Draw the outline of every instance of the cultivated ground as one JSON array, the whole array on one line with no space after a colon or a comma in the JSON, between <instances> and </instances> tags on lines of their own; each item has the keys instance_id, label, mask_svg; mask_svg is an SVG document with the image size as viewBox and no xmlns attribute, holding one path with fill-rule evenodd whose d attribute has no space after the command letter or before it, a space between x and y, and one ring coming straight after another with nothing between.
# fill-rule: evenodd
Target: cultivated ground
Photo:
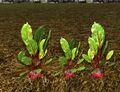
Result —
<instances>
[{"instance_id":1,"label":"cultivated ground","mask_svg":"<svg viewBox=\"0 0 120 92\"><path fill-rule=\"evenodd\" d=\"M120 92L120 4L0 4L0 92ZM113 59L110 61L115 63L115 65L107 70L109 72L108 76L106 76L102 78L96 78L92 77L89 71L85 71L74 77L68 78L61 75L56 77L53 77L50 73L50 75L35 79L31 79L27 77L22 78L18 78L17 75L17 71L19 71L25 68L25 66L20 63L17 59L17 55L16 53L20 51L22 48L25 49L25 47L21 39L20 34L20 30L22 25L27 22L32 26L34 32L39 25L45 25L46 30L52 30L52 35L48 48L48 57L52 55L56 56L53 63L49 66L47 67L50 67L51 73L55 70L60 71L61 67L60 69L57 58L61 55L63 54L61 48L60 50L59 40L61 37L65 37L68 41L69 40L74 37L80 41L82 50L84 50L85 54L88 48L87 41L87 40L90 34L90 28L94 21L101 23L104 26L106 34L106 38L109 42L109 49L113 49L115 51Z\"/></svg>"}]
</instances>

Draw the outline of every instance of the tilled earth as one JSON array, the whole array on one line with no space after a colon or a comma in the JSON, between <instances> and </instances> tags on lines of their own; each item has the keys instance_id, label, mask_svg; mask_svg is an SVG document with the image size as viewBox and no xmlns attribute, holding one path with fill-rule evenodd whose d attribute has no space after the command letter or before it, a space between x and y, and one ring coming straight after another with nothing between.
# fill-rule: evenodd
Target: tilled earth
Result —
<instances>
[{"instance_id":1,"label":"tilled earth","mask_svg":"<svg viewBox=\"0 0 120 92\"><path fill-rule=\"evenodd\" d=\"M120 92L120 4L0 4L0 92ZM56 58L50 67L51 71L56 70L60 70L61 68L59 67L58 60L57 60L59 56L63 54L61 49L60 48L59 40L61 37L65 37L68 41L72 38L74 38L78 39L81 43L81 49L82 49L84 53L86 53L88 48L87 40L90 34L90 28L94 21L101 23L104 26L106 34L106 38L109 42L109 50L112 49L115 51L114 56L111 60L110 62L114 62L116 64L107 70L109 74L107 76L100 78L96 78L92 77L89 71L84 71L78 75L74 77L69 78L67 77L63 77L62 75L55 77L54 77L50 74L49 76L45 76L35 79L31 79L27 77L21 78L20 78L16 76L16 72L25 68L25 66L20 63L17 59L17 52L25 48L20 36L20 30L23 24L27 22L32 26L34 32L37 27L41 25L45 25L46 30L48 33L48 30L52 30L52 36L49 43L48 50L48 57L51 56L55 56Z\"/></svg>"}]
</instances>

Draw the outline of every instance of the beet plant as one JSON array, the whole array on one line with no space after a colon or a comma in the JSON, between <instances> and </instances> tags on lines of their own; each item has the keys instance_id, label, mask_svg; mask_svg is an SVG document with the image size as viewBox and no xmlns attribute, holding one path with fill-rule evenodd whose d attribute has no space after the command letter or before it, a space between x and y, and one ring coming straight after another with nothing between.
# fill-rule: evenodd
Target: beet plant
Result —
<instances>
[{"instance_id":1,"label":"beet plant","mask_svg":"<svg viewBox=\"0 0 120 92\"><path fill-rule=\"evenodd\" d=\"M72 39L69 43L65 38L61 38L60 41L61 47L64 53L64 55L60 57L59 58L59 62L63 69L64 75L65 76L74 76L75 74L76 73L86 69L84 66L80 65L83 61L85 59L80 59L79 51L80 45L80 41L79 43L76 39Z\"/></svg>"},{"instance_id":2,"label":"beet plant","mask_svg":"<svg viewBox=\"0 0 120 92\"><path fill-rule=\"evenodd\" d=\"M20 51L18 55L18 60L23 64L27 66L27 70L21 73L20 74L19 76L29 75L29 77L34 78L36 78L42 75L43 75L44 69L44 67L52 61L52 58L48 59L49 60L44 60L44 59L47 54L47 46L49 39L51 35L51 31L50 30L47 36L45 34L45 30L43 26L40 26L36 31L34 35L32 34L32 30L31 26L27 23L23 25L21 31L21 36L24 43L26 47L27 51L28 52L22 51Z\"/></svg>"},{"instance_id":3,"label":"beet plant","mask_svg":"<svg viewBox=\"0 0 120 92\"><path fill-rule=\"evenodd\" d=\"M111 64L109 60L112 56L114 52L115 51L111 50L107 53L107 55L105 55L106 53L106 51L108 47L108 41L106 41L105 36L104 28L98 23L94 22L94 24L92 26L91 30L92 34L88 39L89 49L87 54L83 54L82 56L87 62L92 64L93 68L93 70L92 75L98 77L104 76L105 75L104 71L106 67L107 66L111 66Z\"/></svg>"}]
</instances>

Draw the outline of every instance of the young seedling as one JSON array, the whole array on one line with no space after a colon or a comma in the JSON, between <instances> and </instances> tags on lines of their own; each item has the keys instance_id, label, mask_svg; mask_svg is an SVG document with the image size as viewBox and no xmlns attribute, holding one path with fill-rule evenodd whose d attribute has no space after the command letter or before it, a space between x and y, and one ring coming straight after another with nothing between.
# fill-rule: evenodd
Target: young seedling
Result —
<instances>
[{"instance_id":1,"label":"young seedling","mask_svg":"<svg viewBox=\"0 0 120 92\"><path fill-rule=\"evenodd\" d=\"M25 52L26 51L20 51L18 55L18 60L22 62L21 63L27 66L28 68L29 69L24 72L20 73L19 77L20 75L20 77L25 75L27 74L30 76L28 77L35 78L36 78L42 75L44 70L43 69L44 66L48 64L52 61L52 58L48 59L50 60L44 61L44 58L47 54L47 49L46 49L49 39L51 35L51 31L49 31L47 38L45 35L45 31L43 26L40 26L36 31L33 37L31 26L27 23L23 25L21 31L21 36L24 43L28 52L29 53L26 53L30 55L26 55Z\"/></svg>"},{"instance_id":2,"label":"young seedling","mask_svg":"<svg viewBox=\"0 0 120 92\"><path fill-rule=\"evenodd\" d=\"M104 75L104 70L106 66L107 63L109 67L111 65L109 61L108 61L112 56L114 52L113 50L109 51L107 55L105 57L105 52L108 46L108 41L105 40L105 33L103 27L98 23L94 22L94 24L92 26L91 31L92 33L91 37L88 38L88 42L89 46L88 54L86 54L88 55L84 54L82 56L87 62L92 64L94 71L93 69L92 75L98 77L104 76L105 74Z\"/></svg>"},{"instance_id":3,"label":"young seedling","mask_svg":"<svg viewBox=\"0 0 120 92\"><path fill-rule=\"evenodd\" d=\"M60 41L61 47L64 53L64 56L59 57L59 61L63 69L64 75L65 76L70 76L68 77L73 76L74 76L76 72L78 72L86 69L85 68L84 66L80 66L79 63L80 65L82 63L84 59L78 59L81 57L78 57L79 50L80 44L80 42L76 41L78 40L73 39L69 42L67 42L67 40L63 38L61 38ZM79 65L79 67L77 67L78 65Z\"/></svg>"}]
</instances>

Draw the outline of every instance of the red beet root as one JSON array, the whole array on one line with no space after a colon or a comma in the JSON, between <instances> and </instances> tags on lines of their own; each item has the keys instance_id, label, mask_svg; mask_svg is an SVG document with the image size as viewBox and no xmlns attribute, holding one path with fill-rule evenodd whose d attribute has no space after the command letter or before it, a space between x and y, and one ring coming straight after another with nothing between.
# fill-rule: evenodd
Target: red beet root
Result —
<instances>
[{"instance_id":1,"label":"red beet root","mask_svg":"<svg viewBox=\"0 0 120 92\"><path fill-rule=\"evenodd\" d=\"M75 75L74 73L64 73L64 76L69 77L71 77Z\"/></svg>"},{"instance_id":2,"label":"red beet root","mask_svg":"<svg viewBox=\"0 0 120 92\"><path fill-rule=\"evenodd\" d=\"M44 74L38 73L34 73L36 72L32 71L27 75L31 78L34 79L43 75Z\"/></svg>"},{"instance_id":3,"label":"red beet root","mask_svg":"<svg viewBox=\"0 0 120 92\"><path fill-rule=\"evenodd\" d=\"M105 75L102 73L92 73L92 76L97 77L103 77Z\"/></svg>"}]
</instances>

